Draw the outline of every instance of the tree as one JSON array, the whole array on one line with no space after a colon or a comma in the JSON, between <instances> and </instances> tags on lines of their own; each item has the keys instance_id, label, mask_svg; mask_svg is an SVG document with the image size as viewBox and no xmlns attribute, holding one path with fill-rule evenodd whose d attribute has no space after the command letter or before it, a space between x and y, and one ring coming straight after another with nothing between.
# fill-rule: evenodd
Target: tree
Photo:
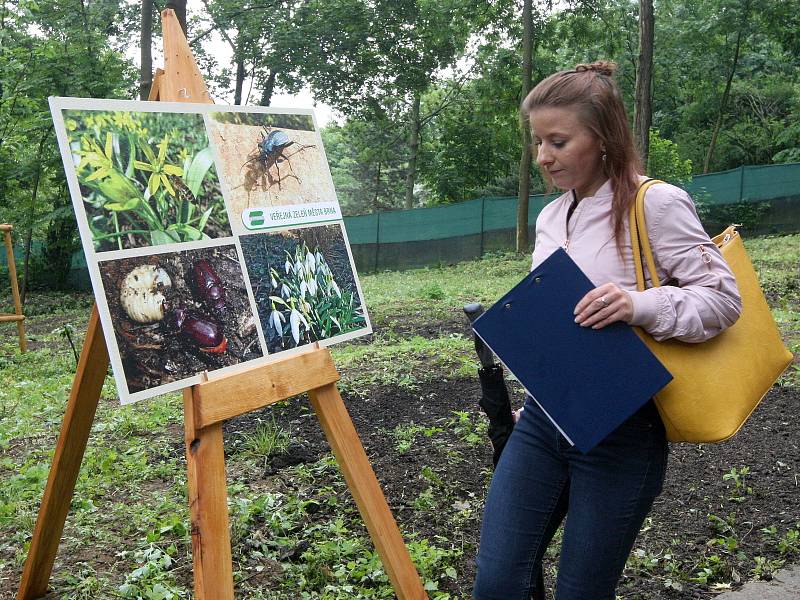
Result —
<instances>
[{"instance_id":1,"label":"tree","mask_svg":"<svg viewBox=\"0 0 800 600\"><path fill-rule=\"evenodd\" d=\"M649 135L652 119L652 78L654 26L653 0L639 0L639 52L636 72L634 118L634 137L638 146L643 166L648 164L649 142Z\"/></svg>"},{"instance_id":2,"label":"tree","mask_svg":"<svg viewBox=\"0 0 800 600\"><path fill-rule=\"evenodd\" d=\"M490 25L505 8L498 2L489 2L476 12L474 3L463 0L430 1L426 0L380 0L373 2L350 0L335 3L313 0L303 5L298 14L298 21L306 32L297 37L302 40L314 37L309 47L298 44L294 51L303 57L296 61L302 77L310 84L318 97L350 118L381 119L394 110L391 121L405 123L407 172L403 205L408 208L412 207L418 174L419 154L424 127L454 101L454 94L436 97L443 102L435 106L424 102L425 93L449 78L443 75L447 69L456 71L455 81L466 79L469 67L459 69L458 60L463 58L469 40ZM448 88L457 95L461 85Z\"/></svg>"},{"instance_id":3,"label":"tree","mask_svg":"<svg viewBox=\"0 0 800 600\"><path fill-rule=\"evenodd\" d=\"M717 116L703 167L703 173L708 173L710 163L712 159L715 148L718 135L720 130L727 106L732 82L737 70L743 37L745 30L749 26L750 0L745 0L741 8L741 14L738 20L738 26L736 32L732 59L725 86L719 105Z\"/></svg>"},{"instance_id":4,"label":"tree","mask_svg":"<svg viewBox=\"0 0 800 600\"><path fill-rule=\"evenodd\" d=\"M528 231L528 217L530 186L530 171L532 156L530 125L526 119L520 119L520 132L522 151L520 161L516 240L516 252L521 253L526 252L529 246ZM525 98L532 88L533 29L532 0L524 0L523 9L523 30L522 53L523 58L521 98Z\"/></svg>"},{"instance_id":5,"label":"tree","mask_svg":"<svg viewBox=\"0 0 800 600\"><path fill-rule=\"evenodd\" d=\"M11 10L5 2L0 8L0 29L4 43L0 47L0 206L2 218L15 224L23 235L25 252L22 270L23 279L21 291L24 296L32 276L31 251L34 237L44 237L58 229L59 237L70 241L62 246L63 253L50 256L55 262L48 265L49 274L68 271L71 255L77 244L76 230L58 149L55 143L47 97L53 95L108 97L132 96L134 88L134 72L122 56L128 30L136 13L110 2L90 5L59 0L43 0L38 3L26 5L25 10Z\"/></svg>"},{"instance_id":6,"label":"tree","mask_svg":"<svg viewBox=\"0 0 800 600\"><path fill-rule=\"evenodd\" d=\"M139 98L147 101L153 80L152 65L152 31L153 21L152 16L153 8L153 4L152 0L142 0L141 7L140 50L140 75Z\"/></svg>"}]
</instances>

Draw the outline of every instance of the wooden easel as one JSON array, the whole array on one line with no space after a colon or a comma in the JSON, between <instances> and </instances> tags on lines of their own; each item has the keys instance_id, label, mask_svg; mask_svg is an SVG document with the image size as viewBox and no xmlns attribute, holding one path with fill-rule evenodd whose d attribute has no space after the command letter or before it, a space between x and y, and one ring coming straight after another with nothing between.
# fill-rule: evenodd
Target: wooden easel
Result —
<instances>
[{"instance_id":1,"label":"wooden easel","mask_svg":"<svg viewBox=\"0 0 800 600\"><path fill-rule=\"evenodd\" d=\"M222 425L225 420L305 392L309 394L313 407L380 556L399 600L419 600L427 597L401 535L336 386L339 377L328 349L315 350L193 386L184 391L184 417L194 575L195 600L233 600L233 585ZM32 600L45 594L109 362L108 354L96 305L91 314L83 347L16 600ZM169 9L162 12L166 71L157 70L150 98L164 101L211 102L207 89L173 11Z\"/></svg>"},{"instance_id":2,"label":"wooden easel","mask_svg":"<svg viewBox=\"0 0 800 600\"><path fill-rule=\"evenodd\" d=\"M21 303L16 272L11 233L13 226L9 224L0 224L0 229L3 233L7 256L8 271L15 310L14 314L0 314L0 322L5 322L16 321L18 330L20 351L25 352L27 348L26 342L24 322L25 317L22 313Z\"/></svg>"}]
</instances>

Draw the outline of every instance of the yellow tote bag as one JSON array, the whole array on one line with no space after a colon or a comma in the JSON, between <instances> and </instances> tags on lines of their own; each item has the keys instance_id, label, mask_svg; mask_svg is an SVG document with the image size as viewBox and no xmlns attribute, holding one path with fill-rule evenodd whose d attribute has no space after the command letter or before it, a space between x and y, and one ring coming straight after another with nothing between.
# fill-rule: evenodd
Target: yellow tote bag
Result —
<instances>
[{"instance_id":1,"label":"yellow tote bag","mask_svg":"<svg viewBox=\"0 0 800 600\"><path fill-rule=\"evenodd\" d=\"M634 328L650 349L675 378L654 398L670 442L710 443L726 440L736 433L792 360L793 356L784 345L740 236L733 225L712 239L734 274L742 300L742 313L735 324L710 340L697 344L668 340L658 342L640 328ZM643 254L654 288L660 285L644 219L644 197L648 187L661 181L647 180L640 188L630 214L630 231L639 292L645 289L642 259Z\"/></svg>"}]
</instances>

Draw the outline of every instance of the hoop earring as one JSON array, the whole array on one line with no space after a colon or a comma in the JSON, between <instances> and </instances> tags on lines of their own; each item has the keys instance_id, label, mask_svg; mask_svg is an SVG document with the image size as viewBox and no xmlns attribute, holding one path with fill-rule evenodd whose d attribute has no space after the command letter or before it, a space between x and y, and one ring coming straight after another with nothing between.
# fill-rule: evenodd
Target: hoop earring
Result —
<instances>
[{"instance_id":1,"label":"hoop earring","mask_svg":"<svg viewBox=\"0 0 800 600\"><path fill-rule=\"evenodd\" d=\"M603 165L605 165L607 160L607 154L604 152L601 157L601 159L603 163Z\"/></svg>"}]
</instances>

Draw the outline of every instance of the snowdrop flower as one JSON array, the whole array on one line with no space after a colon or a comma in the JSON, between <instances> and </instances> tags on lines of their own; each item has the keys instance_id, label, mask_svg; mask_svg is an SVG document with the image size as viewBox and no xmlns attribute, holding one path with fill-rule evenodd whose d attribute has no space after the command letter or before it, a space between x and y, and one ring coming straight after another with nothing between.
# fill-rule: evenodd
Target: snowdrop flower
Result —
<instances>
[{"instance_id":1,"label":"snowdrop flower","mask_svg":"<svg viewBox=\"0 0 800 600\"><path fill-rule=\"evenodd\" d=\"M301 299L304 299L306 294L308 290L308 286L306 282L305 281L301 281L300 286L300 295Z\"/></svg>"},{"instance_id":2,"label":"snowdrop flower","mask_svg":"<svg viewBox=\"0 0 800 600\"><path fill-rule=\"evenodd\" d=\"M284 282L281 287L281 293L283 297L288 299L291 294L291 293L287 285Z\"/></svg>"},{"instance_id":3,"label":"snowdrop flower","mask_svg":"<svg viewBox=\"0 0 800 600\"><path fill-rule=\"evenodd\" d=\"M308 283L308 289L311 296L316 296L318 287L316 281L312 278Z\"/></svg>"},{"instance_id":4,"label":"snowdrop flower","mask_svg":"<svg viewBox=\"0 0 800 600\"><path fill-rule=\"evenodd\" d=\"M285 270L286 274L289 274L292 269L292 265L289 259L287 259L284 266L285 266Z\"/></svg>"},{"instance_id":5,"label":"snowdrop flower","mask_svg":"<svg viewBox=\"0 0 800 600\"><path fill-rule=\"evenodd\" d=\"M285 318L281 312L276 310L273 305L273 309L270 315L269 320L273 327L280 336L283 332L282 327L282 322L285 322Z\"/></svg>"},{"instance_id":6,"label":"snowdrop flower","mask_svg":"<svg viewBox=\"0 0 800 600\"><path fill-rule=\"evenodd\" d=\"M295 308L293 308L290 315L290 324L292 335L295 341L295 345L299 344L300 338L300 332L299 328L301 322L307 330L309 329L309 325L307 321L299 311Z\"/></svg>"},{"instance_id":7,"label":"snowdrop flower","mask_svg":"<svg viewBox=\"0 0 800 600\"><path fill-rule=\"evenodd\" d=\"M309 252L306 257L305 264L306 262L306 267L309 273L313 273L316 269L316 261L314 255Z\"/></svg>"},{"instance_id":8,"label":"snowdrop flower","mask_svg":"<svg viewBox=\"0 0 800 600\"><path fill-rule=\"evenodd\" d=\"M339 287L335 281L331 280L329 287L329 294L331 289L337 294L337 296L341 298L341 292Z\"/></svg>"},{"instance_id":9,"label":"snowdrop flower","mask_svg":"<svg viewBox=\"0 0 800 600\"><path fill-rule=\"evenodd\" d=\"M278 284L274 276L272 276L271 279L271 284L274 290L278 288Z\"/></svg>"}]
</instances>

